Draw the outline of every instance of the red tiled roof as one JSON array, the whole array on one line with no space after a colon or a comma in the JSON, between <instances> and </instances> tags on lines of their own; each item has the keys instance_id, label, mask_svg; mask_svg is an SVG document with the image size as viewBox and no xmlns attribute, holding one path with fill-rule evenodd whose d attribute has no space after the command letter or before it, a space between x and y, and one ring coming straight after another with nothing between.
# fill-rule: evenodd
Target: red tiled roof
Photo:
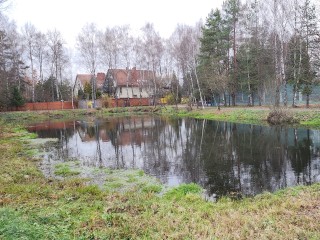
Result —
<instances>
[{"instance_id":1,"label":"red tiled roof","mask_svg":"<svg viewBox=\"0 0 320 240\"><path fill-rule=\"evenodd\" d=\"M108 72L112 74L117 83L117 86L126 86L128 80L128 85L131 86L139 86L141 82L151 80L153 77L153 71L147 70L136 70L136 68L134 68L130 70L120 69L109 69ZM127 74L129 74L129 78L127 80Z\"/></svg>"},{"instance_id":2,"label":"red tiled roof","mask_svg":"<svg viewBox=\"0 0 320 240\"><path fill-rule=\"evenodd\" d=\"M76 79L80 82L82 86L85 86L86 83L90 83L91 82L92 74L77 74L77 75Z\"/></svg>"},{"instance_id":3,"label":"red tiled roof","mask_svg":"<svg viewBox=\"0 0 320 240\"><path fill-rule=\"evenodd\" d=\"M91 84L92 74L79 74L77 76L77 80L82 84L80 85L85 86L86 82L87 83ZM106 77L105 73L97 73L96 80L98 90L99 88L100 90L103 86L105 79L105 75Z\"/></svg>"},{"instance_id":4,"label":"red tiled roof","mask_svg":"<svg viewBox=\"0 0 320 240\"><path fill-rule=\"evenodd\" d=\"M103 87L106 76L106 74L104 73L97 73L96 81L97 87L98 89Z\"/></svg>"}]
</instances>

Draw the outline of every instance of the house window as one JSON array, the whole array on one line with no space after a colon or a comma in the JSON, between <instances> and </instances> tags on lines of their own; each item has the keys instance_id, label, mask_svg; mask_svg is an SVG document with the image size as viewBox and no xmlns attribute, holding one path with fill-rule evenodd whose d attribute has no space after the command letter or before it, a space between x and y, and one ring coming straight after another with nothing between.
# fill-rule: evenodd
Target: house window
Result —
<instances>
[{"instance_id":1,"label":"house window","mask_svg":"<svg viewBox=\"0 0 320 240\"><path fill-rule=\"evenodd\" d=\"M120 94L122 94L122 87L120 87Z\"/></svg>"},{"instance_id":2,"label":"house window","mask_svg":"<svg viewBox=\"0 0 320 240\"><path fill-rule=\"evenodd\" d=\"M137 95L135 94L134 93L133 98L137 98Z\"/></svg>"}]
</instances>

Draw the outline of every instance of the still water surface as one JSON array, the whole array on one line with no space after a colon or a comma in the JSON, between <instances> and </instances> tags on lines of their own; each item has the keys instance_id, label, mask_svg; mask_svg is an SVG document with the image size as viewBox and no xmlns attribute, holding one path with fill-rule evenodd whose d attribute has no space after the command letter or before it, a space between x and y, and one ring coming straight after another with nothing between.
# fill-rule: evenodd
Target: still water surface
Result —
<instances>
[{"instance_id":1,"label":"still water surface","mask_svg":"<svg viewBox=\"0 0 320 240\"><path fill-rule=\"evenodd\" d=\"M290 186L320 182L320 131L316 130L273 127L191 119L178 119L147 116L143 117L124 117L104 119L95 119L88 121L48 122L30 125L28 129L32 132L36 132L40 138L59 138L58 144L47 153L45 157L46 161L50 163L62 162L72 159L79 159L82 166L95 167L107 167L117 169L127 169L134 168L143 169L146 173L156 177L166 184L173 186L178 184L195 182L207 189L208 193L222 195L238 192L244 195L255 195L264 191L273 191Z\"/></svg>"}]
</instances>

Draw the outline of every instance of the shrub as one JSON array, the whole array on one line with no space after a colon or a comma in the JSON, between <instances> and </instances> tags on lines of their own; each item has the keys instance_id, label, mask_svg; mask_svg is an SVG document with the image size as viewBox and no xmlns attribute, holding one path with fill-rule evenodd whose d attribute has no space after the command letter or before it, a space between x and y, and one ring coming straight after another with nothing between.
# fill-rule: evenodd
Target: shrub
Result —
<instances>
[{"instance_id":1,"label":"shrub","mask_svg":"<svg viewBox=\"0 0 320 240\"><path fill-rule=\"evenodd\" d=\"M106 95L102 95L102 101L103 107L108 108L113 107L112 102L112 98L110 96Z\"/></svg>"},{"instance_id":2,"label":"shrub","mask_svg":"<svg viewBox=\"0 0 320 240\"><path fill-rule=\"evenodd\" d=\"M297 123L297 120L295 119L294 118L291 112L290 113L287 109L279 108L276 108L272 109L267 118L268 123L273 125L288 124Z\"/></svg>"},{"instance_id":3,"label":"shrub","mask_svg":"<svg viewBox=\"0 0 320 240\"><path fill-rule=\"evenodd\" d=\"M184 97L182 98L181 99L181 104L186 104L190 102L190 101L188 97Z\"/></svg>"}]
</instances>

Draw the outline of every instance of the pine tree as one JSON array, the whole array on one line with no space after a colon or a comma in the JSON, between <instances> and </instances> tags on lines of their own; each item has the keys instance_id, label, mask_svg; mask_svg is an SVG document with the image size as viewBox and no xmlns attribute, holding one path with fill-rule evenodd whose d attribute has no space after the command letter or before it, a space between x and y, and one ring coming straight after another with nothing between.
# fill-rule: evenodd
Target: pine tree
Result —
<instances>
[{"instance_id":1,"label":"pine tree","mask_svg":"<svg viewBox=\"0 0 320 240\"><path fill-rule=\"evenodd\" d=\"M303 5L301 8L302 15L301 28L302 38L305 43L304 60L301 64L302 77L303 87L303 93L306 97L306 107L309 107L310 97L314 83L316 67L317 65L316 59L317 59L318 52L317 52L320 33L318 29L318 19L316 13L316 8L314 4L311 4L311 0L305 0Z\"/></svg>"},{"instance_id":2,"label":"pine tree","mask_svg":"<svg viewBox=\"0 0 320 240\"><path fill-rule=\"evenodd\" d=\"M91 99L92 97L92 88L91 84L90 84L87 82L86 81L84 88L84 94L85 94L87 99Z\"/></svg>"},{"instance_id":3,"label":"pine tree","mask_svg":"<svg viewBox=\"0 0 320 240\"><path fill-rule=\"evenodd\" d=\"M20 90L16 87L14 87L12 91L11 102L11 106L14 107L19 107L24 105L25 103L25 101L22 95L21 94Z\"/></svg>"},{"instance_id":4,"label":"pine tree","mask_svg":"<svg viewBox=\"0 0 320 240\"><path fill-rule=\"evenodd\" d=\"M228 58L229 50L229 29L225 22L222 18L220 10L214 10L216 11L211 11L206 20L206 23L202 30L204 35L200 39L201 45L200 49L199 64L199 74L201 81L202 89L209 89L213 99L216 95L219 99L221 94L225 94L228 84L228 76L227 78L229 62ZM227 99L224 97L225 101Z\"/></svg>"},{"instance_id":5,"label":"pine tree","mask_svg":"<svg viewBox=\"0 0 320 240\"><path fill-rule=\"evenodd\" d=\"M232 61L231 68L232 66L232 73L230 76L230 81L229 86L232 99L232 105L235 106L236 104L236 93L238 89L238 72L237 51L237 25L239 20L240 10L240 1L238 0L226 0L223 4L224 15L225 21L230 31L229 33L232 37L230 38L231 40L233 52ZM228 60L229 62L229 57Z\"/></svg>"}]
</instances>

